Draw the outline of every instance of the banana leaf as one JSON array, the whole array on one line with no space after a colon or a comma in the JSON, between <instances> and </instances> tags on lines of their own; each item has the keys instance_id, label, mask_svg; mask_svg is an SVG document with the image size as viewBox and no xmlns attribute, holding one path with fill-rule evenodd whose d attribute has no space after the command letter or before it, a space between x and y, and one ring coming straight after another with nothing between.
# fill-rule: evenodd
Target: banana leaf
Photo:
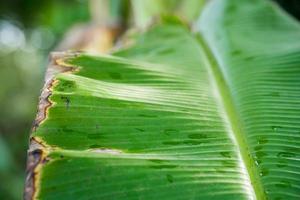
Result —
<instances>
[{"instance_id":1,"label":"banana leaf","mask_svg":"<svg viewBox=\"0 0 300 200\"><path fill-rule=\"evenodd\" d=\"M28 174L25 192L25 199L147 199L229 199L300 199L300 31L300 25L293 19L269 1L259 0L211 0L205 7L198 21L192 27L173 17L164 18L144 32L133 38L132 44L109 55L92 55L80 52L55 54L47 73L46 82L41 97L37 119L34 123L28 160Z\"/></svg>"}]
</instances>

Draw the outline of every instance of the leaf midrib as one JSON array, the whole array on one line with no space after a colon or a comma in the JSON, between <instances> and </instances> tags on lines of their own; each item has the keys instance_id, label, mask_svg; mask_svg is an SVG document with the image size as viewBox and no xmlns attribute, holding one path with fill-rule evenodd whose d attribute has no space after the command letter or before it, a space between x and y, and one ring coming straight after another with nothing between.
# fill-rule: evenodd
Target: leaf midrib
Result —
<instances>
[{"instance_id":1,"label":"leaf midrib","mask_svg":"<svg viewBox=\"0 0 300 200\"><path fill-rule=\"evenodd\" d=\"M221 70L220 65L215 58L209 46L206 42L204 38L201 33L197 33L197 38L205 54L207 65L205 65L208 71L209 79L212 83L216 90L216 94L219 98L219 105L226 115L225 118L228 122L230 126L232 137L233 141L236 143L237 149L243 165L244 165L250 180L254 194L254 198L260 200L266 199L263 187L260 178L259 172L251 155L248 144L246 140L246 136L243 130L243 125L241 121L238 113L236 110L233 99L230 93L229 86Z\"/></svg>"}]
</instances>

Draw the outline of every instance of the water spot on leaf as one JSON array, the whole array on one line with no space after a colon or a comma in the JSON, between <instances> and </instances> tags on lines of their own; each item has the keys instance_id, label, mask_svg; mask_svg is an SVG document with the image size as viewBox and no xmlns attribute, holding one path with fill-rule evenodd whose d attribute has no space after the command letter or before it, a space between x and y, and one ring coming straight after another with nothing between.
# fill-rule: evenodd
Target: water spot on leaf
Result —
<instances>
[{"instance_id":1,"label":"water spot on leaf","mask_svg":"<svg viewBox=\"0 0 300 200\"><path fill-rule=\"evenodd\" d=\"M56 91L66 92L70 92L74 91L76 87L76 83L74 81L64 80L59 80L59 83L55 88Z\"/></svg>"},{"instance_id":2,"label":"water spot on leaf","mask_svg":"<svg viewBox=\"0 0 300 200\"><path fill-rule=\"evenodd\" d=\"M263 177L269 174L269 170L267 169L263 169L265 168L261 169L260 173L258 174Z\"/></svg>"},{"instance_id":3,"label":"water spot on leaf","mask_svg":"<svg viewBox=\"0 0 300 200\"><path fill-rule=\"evenodd\" d=\"M141 128L134 128L140 132L145 132L145 130Z\"/></svg>"},{"instance_id":4,"label":"water spot on leaf","mask_svg":"<svg viewBox=\"0 0 300 200\"><path fill-rule=\"evenodd\" d=\"M231 54L237 56L235 55L239 55L243 52L240 50L235 50L231 51Z\"/></svg>"},{"instance_id":5,"label":"water spot on leaf","mask_svg":"<svg viewBox=\"0 0 300 200\"><path fill-rule=\"evenodd\" d=\"M287 166L287 162L284 160L280 160L276 165L277 167L282 168Z\"/></svg>"},{"instance_id":6,"label":"water spot on leaf","mask_svg":"<svg viewBox=\"0 0 300 200\"><path fill-rule=\"evenodd\" d=\"M120 73L114 72L109 72L109 76L113 79L119 80L123 78L122 77Z\"/></svg>"},{"instance_id":7,"label":"water spot on leaf","mask_svg":"<svg viewBox=\"0 0 300 200\"><path fill-rule=\"evenodd\" d=\"M158 159L157 159L149 159L150 162L158 163L162 163L166 161Z\"/></svg>"},{"instance_id":8,"label":"water spot on leaf","mask_svg":"<svg viewBox=\"0 0 300 200\"><path fill-rule=\"evenodd\" d=\"M61 99L64 100L66 107L67 111L68 110L70 106L70 102L71 102L69 97L61 96Z\"/></svg>"},{"instance_id":9,"label":"water spot on leaf","mask_svg":"<svg viewBox=\"0 0 300 200\"><path fill-rule=\"evenodd\" d=\"M278 92L272 92L271 94L270 92L270 96L275 97L280 97L280 93Z\"/></svg>"},{"instance_id":10,"label":"water spot on leaf","mask_svg":"<svg viewBox=\"0 0 300 200\"><path fill-rule=\"evenodd\" d=\"M69 134L75 132L73 129L69 129L69 128L64 127L60 129L60 132L64 133L68 133Z\"/></svg>"},{"instance_id":11,"label":"water spot on leaf","mask_svg":"<svg viewBox=\"0 0 300 200\"><path fill-rule=\"evenodd\" d=\"M281 128L283 127L279 126L271 126L271 129L276 132Z\"/></svg>"},{"instance_id":12,"label":"water spot on leaf","mask_svg":"<svg viewBox=\"0 0 300 200\"><path fill-rule=\"evenodd\" d=\"M167 135L178 133L179 131L175 129L165 129L164 128L163 133Z\"/></svg>"},{"instance_id":13,"label":"water spot on leaf","mask_svg":"<svg viewBox=\"0 0 300 200\"><path fill-rule=\"evenodd\" d=\"M265 152L260 151L256 152L256 153L252 155L252 157L254 161L255 165L257 165L257 166L262 163L262 160L261 160L263 156L267 155Z\"/></svg>"},{"instance_id":14,"label":"water spot on leaf","mask_svg":"<svg viewBox=\"0 0 300 200\"><path fill-rule=\"evenodd\" d=\"M220 154L224 157L230 158L231 157L231 153L229 152L223 151L225 152L220 152Z\"/></svg>"},{"instance_id":15,"label":"water spot on leaf","mask_svg":"<svg viewBox=\"0 0 300 200\"><path fill-rule=\"evenodd\" d=\"M102 135L98 133L89 133L88 135L87 133L87 138L92 139L97 139L102 138Z\"/></svg>"},{"instance_id":16,"label":"water spot on leaf","mask_svg":"<svg viewBox=\"0 0 300 200\"><path fill-rule=\"evenodd\" d=\"M286 180L284 180L280 181L280 182L275 184L276 187L285 188L291 187L291 183L290 182Z\"/></svg>"},{"instance_id":17,"label":"water spot on leaf","mask_svg":"<svg viewBox=\"0 0 300 200\"><path fill-rule=\"evenodd\" d=\"M268 143L268 138L265 136L260 136L258 139L258 144L264 144Z\"/></svg>"},{"instance_id":18,"label":"water spot on leaf","mask_svg":"<svg viewBox=\"0 0 300 200\"><path fill-rule=\"evenodd\" d=\"M144 114L138 114L139 117L152 118L156 118L157 116L158 115Z\"/></svg>"},{"instance_id":19,"label":"water spot on leaf","mask_svg":"<svg viewBox=\"0 0 300 200\"><path fill-rule=\"evenodd\" d=\"M189 140L185 140L181 143L191 145L198 145L202 143L201 141Z\"/></svg>"},{"instance_id":20,"label":"water spot on leaf","mask_svg":"<svg viewBox=\"0 0 300 200\"><path fill-rule=\"evenodd\" d=\"M169 183L173 183L174 181L173 176L169 174L167 174L166 177Z\"/></svg>"},{"instance_id":21,"label":"water spot on leaf","mask_svg":"<svg viewBox=\"0 0 300 200\"><path fill-rule=\"evenodd\" d=\"M257 158L257 159L261 159L266 156L269 155L265 152L263 151L259 151L255 153L255 154Z\"/></svg>"},{"instance_id":22,"label":"water spot on leaf","mask_svg":"<svg viewBox=\"0 0 300 200\"><path fill-rule=\"evenodd\" d=\"M103 146L96 144L92 144L94 145L90 145L89 148L101 148Z\"/></svg>"},{"instance_id":23,"label":"water spot on leaf","mask_svg":"<svg viewBox=\"0 0 300 200\"><path fill-rule=\"evenodd\" d=\"M199 134L191 134L187 136L191 139L203 139L207 138L207 135L202 133L197 133Z\"/></svg>"},{"instance_id":24,"label":"water spot on leaf","mask_svg":"<svg viewBox=\"0 0 300 200\"><path fill-rule=\"evenodd\" d=\"M183 143L180 141L166 141L161 144L168 145L179 145Z\"/></svg>"},{"instance_id":25,"label":"water spot on leaf","mask_svg":"<svg viewBox=\"0 0 300 200\"><path fill-rule=\"evenodd\" d=\"M253 60L256 58L253 56L250 56L243 58L248 61Z\"/></svg>"},{"instance_id":26,"label":"water spot on leaf","mask_svg":"<svg viewBox=\"0 0 300 200\"><path fill-rule=\"evenodd\" d=\"M235 165L234 161L228 160L223 160L221 161L225 168L226 167L230 167L230 168L235 166L236 164Z\"/></svg>"},{"instance_id":27,"label":"water spot on leaf","mask_svg":"<svg viewBox=\"0 0 300 200\"><path fill-rule=\"evenodd\" d=\"M254 150L257 151L259 151L263 149L263 146L262 145L259 145L255 146Z\"/></svg>"},{"instance_id":28,"label":"water spot on leaf","mask_svg":"<svg viewBox=\"0 0 300 200\"><path fill-rule=\"evenodd\" d=\"M277 155L277 157L282 158L289 158L297 156L294 154L296 153L289 152L279 152Z\"/></svg>"},{"instance_id":29,"label":"water spot on leaf","mask_svg":"<svg viewBox=\"0 0 300 200\"><path fill-rule=\"evenodd\" d=\"M269 190L268 189L264 189L264 193L267 194L269 194Z\"/></svg>"},{"instance_id":30,"label":"water spot on leaf","mask_svg":"<svg viewBox=\"0 0 300 200\"><path fill-rule=\"evenodd\" d=\"M159 169L170 169L178 167L177 165L173 165L169 164L171 165L154 165L150 166L150 168Z\"/></svg>"}]
</instances>

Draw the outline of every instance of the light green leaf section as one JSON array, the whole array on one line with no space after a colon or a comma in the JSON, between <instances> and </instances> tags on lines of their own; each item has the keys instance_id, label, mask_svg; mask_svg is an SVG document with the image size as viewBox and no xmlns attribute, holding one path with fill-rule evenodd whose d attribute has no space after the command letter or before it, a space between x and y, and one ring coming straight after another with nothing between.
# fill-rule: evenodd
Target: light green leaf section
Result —
<instances>
[{"instance_id":1,"label":"light green leaf section","mask_svg":"<svg viewBox=\"0 0 300 200\"><path fill-rule=\"evenodd\" d=\"M175 14L181 17L185 20L189 21L194 20L198 17L200 12L204 6L206 2L206 0L163 0L131 0L132 9L133 13L133 19L135 26L141 28L145 28L150 25L151 22L156 18L160 17L160 15L166 15L170 14L174 15Z\"/></svg>"},{"instance_id":2,"label":"light green leaf section","mask_svg":"<svg viewBox=\"0 0 300 200\"><path fill-rule=\"evenodd\" d=\"M228 1L217 0L210 3L203 14L197 26L215 57L226 82L235 112L239 120L239 127L245 141L249 152L255 165L255 169L261 177L260 181L264 191L269 199L300 199L300 193L300 120L300 41L300 28L299 24L288 16L276 6L267 1L245 1L241 2L236 0Z\"/></svg>"},{"instance_id":3,"label":"light green leaf section","mask_svg":"<svg viewBox=\"0 0 300 200\"><path fill-rule=\"evenodd\" d=\"M195 38L190 34L188 29L184 28L180 25L160 25L145 35L151 45L151 37L159 33L160 37L155 39L163 47L158 56L153 57L159 59L159 63L139 61L134 61L122 58L110 57L94 57L86 55L82 55L68 62L81 68L77 74L62 74L58 76L59 84L55 87L50 99L55 102L49 110L49 116L42 124L34 135L39 137L49 145L54 145L61 149L50 154L50 162L43 167L41 180L42 186L38 198L57 198L132 199L190 199L202 197L209 198L213 196L228 199L236 198L242 199L252 195L249 190L250 186L246 171L239 158L239 154L228 130L228 125L223 118L224 114L221 107L217 103L215 89L210 80L207 69L207 57ZM149 52L144 51L145 56L156 50L151 47ZM68 97L70 105L65 105ZM182 59L170 59L178 56ZM165 47L170 48L167 53Z\"/></svg>"},{"instance_id":4,"label":"light green leaf section","mask_svg":"<svg viewBox=\"0 0 300 200\"><path fill-rule=\"evenodd\" d=\"M234 1L214 0L208 4L196 27L195 33L180 23L163 22L158 24L139 36L132 47L117 52L112 56L94 56L83 54L63 61L80 69L73 73L62 73L54 77L58 81L53 87L49 99L52 103L47 112L47 117L34 132L32 136L44 142L48 162L42 162L36 176L36 199L215 199L300 199L300 193L300 135L299 110L300 84L300 44L296 40L300 35L300 26L276 7L266 1Z\"/></svg>"}]
</instances>

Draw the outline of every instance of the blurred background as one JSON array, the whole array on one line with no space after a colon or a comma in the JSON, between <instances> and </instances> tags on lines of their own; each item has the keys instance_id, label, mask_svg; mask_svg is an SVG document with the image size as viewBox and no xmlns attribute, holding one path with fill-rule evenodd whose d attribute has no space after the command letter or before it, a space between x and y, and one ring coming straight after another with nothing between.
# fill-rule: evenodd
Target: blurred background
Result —
<instances>
[{"instance_id":1,"label":"blurred background","mask_svg":"<svg viewBox=\"0 0 300 200\"><path fill-rule=\"evenodd\" d=\"M88 22L90 18L88 1L74 0L76 1L60 0L43 1L35 0L1 0L0 7L0 199L7 200L22 199L23 182L25 177L26 153L31 124L35 116L40 89L42 86L45 69L47 65L47 57L49 53L58 43L63 36L67 29L77 23Z\"/></svg>"},{"instance_id":2,"label":"blurred background","mask_svg":"<svg viewBox=\"0 0 300 200\"><path fill-rule=\"evenodd\" d=\"M56 48L64 36L72 28L81 24L86 24L96 20L99 14L106 11L100 8L99 1L95 0L52 0L48 1L30 0L1 0L0 7L0 199L11 200L22 199L23 185L25 177L26 159L26 153L28 146L28 141L31 125L35 117L39 94L43 83L43 79L47 64L47 59L49 52ZM276 0L280 5L292 15L299 20L300 18L300 0ZM144 15L139 6L136 11L139 16L138 23L143 23ZM139 0L131 1L140 6ZM122 12L124 11L116 9L114 12ZM99 12L96 10L99 4ZM126 0L116 0L121 2ZM149 11L149 6L145 6ZM169 6L165 3L163 6Z\"/></svg>"}]
</instances>

